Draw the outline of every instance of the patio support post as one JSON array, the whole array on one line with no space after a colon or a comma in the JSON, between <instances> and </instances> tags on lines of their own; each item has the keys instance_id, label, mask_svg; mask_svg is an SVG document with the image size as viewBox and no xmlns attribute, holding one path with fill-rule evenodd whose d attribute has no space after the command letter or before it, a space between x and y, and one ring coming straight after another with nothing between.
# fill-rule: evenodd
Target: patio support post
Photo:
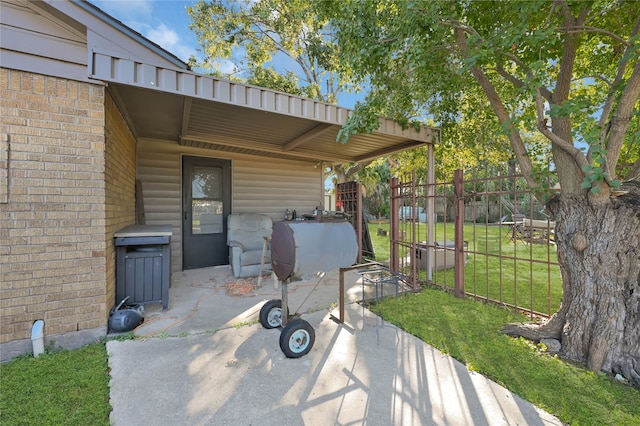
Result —
<instances>
[{"instance_id":1,"label":"patio support post","mask_svg":"<svg viewBox=\"0 0 640 426\"><path fill-rule=\"evenodd\" d=\"M340 268L339 273L339 293L340 291L339 298L339 318L341 323L344 322L345 314L345 293L344 295L345 289L345 279L344 275L347 268Z\"/></svg>"},{"instance_id":2,"label":"patio support post","mask_svg":"<svg viewBox=\"0 0 640 426\"><path fill-rule=\"evenodd\" d=\"M418 273L417 263L415 260L417 249L417 224L419 221L419 211L417 203L417 186L416 181L417 179L415 170L413 169L411 179L411 220L411 252L411 260L412 276L417 277ZM414 280L413 287L414 291L417 287L417 284Z\"/></svg>"},{"instance_id":3,"label":"patio support post","mask_svg":"<svg viewBox=\"0 0 640 426\"><path fill-rule=\"evenodd\" d=\"M434 250L433 250L435 239L435 172L434 149L434 144L428 144L427 161L428 166L427 177L427 239L426 262L427 282L431 282L432 280L434 257Z\"/></svg>"},{"instance_id":4,"label":"patio support post","mask_svg":"<svg viewBox=\"0 0 640 426\"><path fill-rule=\"evenodd\" d=\"M393 272L399 272L399 257L398 250L399 222L398 218L399 206L399 197L398 178L394 176L391 180L391 191L390 222L390 267Z\"/></svg>"},{"instance_id":5,"label":"patio support post","mask_svg":"<svg viewBox=\"0 0 640 426\"><path fill-rule=\"evenodd\" d=\"M464 209L464 179L462 170L458 169L454 171L455 210L455 247L454 282L455 280L454 289L455 296L460 298L464 297Z\"/></svg>"},{"instance_id":6,"label":"patio support post","mask_svg":"<svg viewBox=\"0 0 640 426\"><path fill-rule=\"evenodd\" d=\"M363 243L363 228L365 221L364 222L363 211L364 211L362 203L363 203L362 196L362 185L358 182L356 186L357 198L357 228L358 248L357 263L362 263Z\"/></svg>"}]
</instances>

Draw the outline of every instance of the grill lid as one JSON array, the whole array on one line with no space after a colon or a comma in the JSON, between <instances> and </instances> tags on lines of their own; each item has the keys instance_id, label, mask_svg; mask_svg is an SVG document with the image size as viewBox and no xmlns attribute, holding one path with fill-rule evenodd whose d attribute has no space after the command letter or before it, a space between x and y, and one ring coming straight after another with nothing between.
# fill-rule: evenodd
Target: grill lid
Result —
<instances>
[{"instance_id":1,"label":"grill lid","mask_svg":"<svg viewBox=\"0 0 640 426\"><path fill-rule=\"evenodd\" d=\"M358 253L358 245L356 235L352 225L348 222L284 221L275 224L272 234L271 248L272 268L279 280L283 281L295 276L309 276L319 272L327 272L338 268L351 266L355 263Z\"/></svg>"},{"instance_id":2,"label":"grill lid","mask_svg":"<svg viewBox=\"0 0 640 426\"><path fill-rule=\"evenodd\" d=\"M295 264L295 244L293 230L289 227L287 222L277 222L274 226L272 233L271 248L272 269L280 281L284 281L292 276Z\"/></svg>"}]
</instances>

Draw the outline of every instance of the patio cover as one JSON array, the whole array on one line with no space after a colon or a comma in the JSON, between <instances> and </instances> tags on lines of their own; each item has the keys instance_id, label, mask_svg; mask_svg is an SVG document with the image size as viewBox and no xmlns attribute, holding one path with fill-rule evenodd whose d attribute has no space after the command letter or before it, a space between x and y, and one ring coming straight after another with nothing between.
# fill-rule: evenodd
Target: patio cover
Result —
<instances>
[{"instance_id":1,"label":"patio cover","mask_svg":"<svg viewBox=\"0 0 640 426\"><path fill-rule=\"evenodd\" d=\"M289 159L334 163L361 162L402 151L439 142L440 134L439 129L423 127L418 131L412 128L404 129L393 120L381 119L379 129L372 134L353 135L345 145L336 141L337 133L353 111L341 107L300 97L175 68L169 69L92 51L89 70L91 78L107 82L117 102L136 137L164 140L175 140L182 145L223 151Z\"/></svg>"}]
</instances>

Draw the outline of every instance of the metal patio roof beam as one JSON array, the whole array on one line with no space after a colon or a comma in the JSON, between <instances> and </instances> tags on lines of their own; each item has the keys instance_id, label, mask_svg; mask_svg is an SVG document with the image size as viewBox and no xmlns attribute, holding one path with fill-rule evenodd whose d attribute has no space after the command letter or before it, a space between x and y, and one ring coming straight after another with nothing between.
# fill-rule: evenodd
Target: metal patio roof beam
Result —
<instances>
[{"instance_id":1,"label":"metal patio roof beam","mask_svg":"<svg viewBox=\"0 0 640 426\"><path fill-rule=\"evenodd\" d=\"M352 161L359 162L375 159L381 157L416 148L429 145L429 144L425 142L415 141L407 141L401 145L397 145L393 146L373 152L368 153L360 156L355 157Z\"/></svg>"},{"instance_id":2,"label":"metal patio roof beam","mask_svg":"<svg viewBox=\"0 0 640 426\"><path fill-rule=\"evenodd\" d=\"M180 136L179 144L183 144L183 140L228 146L237 148L254 150L277 154L283 154L284 152L280 146L269 144L262 142L251 141L221 136L214 136L191 134ZM307 151L290 151L285 153L289 156L292 156L307 160L332 162L337 163L345 163L355 161L351 158L323 152L305 150Z\"/></svg>"},{"instance_id":3,"label":"metal patio roof beam","mask_svg":"<svg viewBox=\"0 0 640 426\"><path fill-rule=\"evenodd\" d=\"M329 130L333 128L334 126L330 124L320 124L303 134L286 143L282 148L283 151L289 151L324 133Z\"/></svg>"}]
</instances>

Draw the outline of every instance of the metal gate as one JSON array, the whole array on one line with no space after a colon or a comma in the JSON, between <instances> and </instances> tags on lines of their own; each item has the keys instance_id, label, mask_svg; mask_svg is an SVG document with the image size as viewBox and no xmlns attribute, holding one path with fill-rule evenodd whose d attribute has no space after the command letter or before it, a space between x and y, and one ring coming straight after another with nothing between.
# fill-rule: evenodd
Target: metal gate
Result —
<instances>
[{"instance_id":1,"label":"metal gate","mask_svg":"<svg viewBox=\"0 0 640 426\"><path fill-rule=\"evenodd\" d=\"M544 206L536 200L521 176L499 168L486 168L467 171L456 170L453 181L430 184L419 182L414 173L410 182L401 182L394 177L391 183L390 242L390 267L394 270L408 275L410 285L417 289L424 285L435 285L453 292L459 297L470 296L476 300L494 303L539 317L549 317L558 309L562 296L562 282L558 265L554 237L554 222L544 213Z\"/></svg>"}]
</instances>

